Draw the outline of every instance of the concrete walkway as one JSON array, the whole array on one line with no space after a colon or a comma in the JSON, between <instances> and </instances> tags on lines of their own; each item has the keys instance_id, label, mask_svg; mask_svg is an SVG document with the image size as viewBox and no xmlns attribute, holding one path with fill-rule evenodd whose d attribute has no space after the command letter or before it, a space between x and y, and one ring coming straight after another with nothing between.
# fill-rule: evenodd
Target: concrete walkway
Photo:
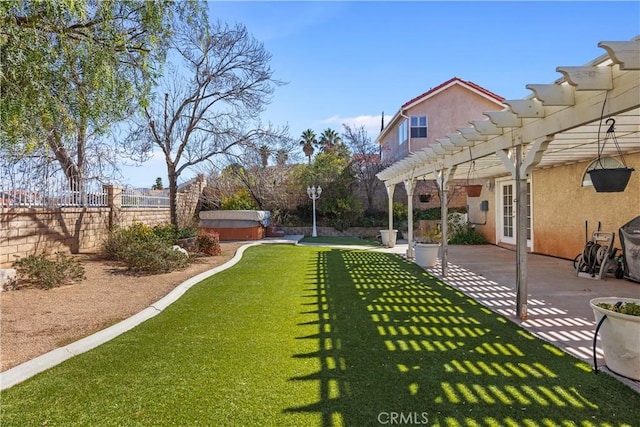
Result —
<instances>
[{"instance_id":1,"label":"concrete walkway","mask_svg":"<svg viewBox=\"0 0 640 427\"><path fill-rule=\"evenodd\" d=\"M640 298L640 283L617 279L610 275L601 280L576 276L572 261L542 255L528 254L527 263L528 319L522 322L515 314L516 252L492 245L470 246L453 245L448 248L449 267L447 278L442 278L440 264L426 270L500 314L510 319L540 338L593 365L593 338L596 325L594 315L589 303L591 299L601 297L623 297ZM640 393L640 383L614 374L606 369L602 352L598 344L597 352L599 369L610 373ZM393 248L382 250L405 256L407 248L406 242L401 241Z\"/></svg>"},{"instance_id":2,"label":"concrete walkway","mask_svg":"<svg viewBox=\"0 0 640 427\"><path fill-rule=\"evenodd\" d=\"M430 268L429 272L495 311L507 317L539 337L592 364L592 343L596 323L588 301L593 298L610 296L640 298L640 284L608 277L604 280L576 277L571 261L532 254L528 254L528 319L523 322L515 317L515 252L492 245L476 246L449 246L449 275L443 279L440 274L440 265ZM208 277L237 263L247 248L259 244L280 243L297 244L304 236L286 236L282 238L268 238L242 246L231 260L223 265L196 276L186 281L161 300L134 316L84 339L52 351L4 372L0 373L0 390L6 389L60 363L69 358L87 351L129 330L146 320L158 314L181 296L192 286ZM406 255L407 243L400 240L394 248L357 247L364 249ZM640 393L640 383L610 373L616 377ZM607 371L600 349L598 364L603 371ZM352 250L355 246L343 246Z\"/></svg>"}]
</instances>

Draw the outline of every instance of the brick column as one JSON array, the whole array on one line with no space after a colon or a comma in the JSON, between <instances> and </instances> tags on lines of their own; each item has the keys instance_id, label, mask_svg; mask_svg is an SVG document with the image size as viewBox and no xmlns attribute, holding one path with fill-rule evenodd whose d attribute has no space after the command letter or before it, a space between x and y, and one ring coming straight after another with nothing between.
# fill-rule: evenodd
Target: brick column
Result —
<instances>
[{"instance_id":1,"label":"brick column","mask_svg":"<svg viewBox=\"0 0 640 427\"><path fill-rule=\"evenodd\" d=\"M122 209L122 187L113 185L104 185L103 187L107 195L107 205L110 209L109 216L109 227L110 229L119 225L120 223L120 213Z\"/></svg>"}]
</instances>

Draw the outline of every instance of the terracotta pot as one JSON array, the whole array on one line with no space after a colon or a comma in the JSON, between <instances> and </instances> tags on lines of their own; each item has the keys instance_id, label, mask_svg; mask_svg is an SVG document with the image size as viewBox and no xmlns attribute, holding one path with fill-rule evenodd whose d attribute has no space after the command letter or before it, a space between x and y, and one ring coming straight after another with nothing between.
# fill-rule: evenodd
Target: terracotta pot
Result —
<instances>
[{"instance_id":1,"label":"terracotta pot","mask_svg":"<svg viewBox=\"0 0 640 427\"><path fill-rule=\"evenodd\" d=\"M481 193L483 185L465 185L464 187L468 197L479 197Z\"/></svg>"}]
</instances>

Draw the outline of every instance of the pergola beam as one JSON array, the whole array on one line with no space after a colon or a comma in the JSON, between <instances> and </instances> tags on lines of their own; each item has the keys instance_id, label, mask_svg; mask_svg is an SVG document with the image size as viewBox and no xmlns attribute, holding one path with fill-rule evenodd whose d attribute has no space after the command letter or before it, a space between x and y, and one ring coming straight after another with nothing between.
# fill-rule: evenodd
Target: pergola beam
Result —
<instances>
[{"instance_id":1,"label":"pergola beam","mask_svg":"<svg viewBox=\"0 0 640 427\"><path fill-rule=\"evenodd\" d=\"M602 41L598 43L598 47L604 48L614 63L619 64L621 70L640 70L640 39L629 41Z\"/></svg>"},{"instance_id":2,"label":"pergola beam","mask_svg":"<svg viewBox=\"0 0 640 427\"><path fill-rule=\"evenodd\" d=\"M575 87L577 91L588 90L609 90L613 88L612 74L610 66L562 66L555 69L564 75L568 83Z\"/></svg>"}]
</instances>

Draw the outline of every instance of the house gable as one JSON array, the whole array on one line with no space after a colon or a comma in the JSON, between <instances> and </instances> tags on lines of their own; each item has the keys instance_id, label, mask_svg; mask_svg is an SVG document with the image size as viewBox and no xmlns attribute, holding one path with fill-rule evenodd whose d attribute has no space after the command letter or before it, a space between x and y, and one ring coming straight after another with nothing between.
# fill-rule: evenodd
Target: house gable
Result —
<instances>
[{"instance_id":1,"label":"house gable","mask_svg":"<svg viewBox=\"0 0 640 427\"><path fill-rule=\"evenodd\" d=\"M435 136L455 132L458 127L467 126L470 120L486 118L481 114L485 111L499 110L504 109L503 98L473 83L455 77L404 103L389 123L381 132L376 141L382 145L383 156L392 161L403 158L410 153L426 147L435 142ZM410 117L419 117L426 122L427 131L425 137L414 136L410 137ZM400 127L407 120L402 130L406 142L401 141ZM418 131L413 135L420 135Z\"/></svg>"}]
</instances>

